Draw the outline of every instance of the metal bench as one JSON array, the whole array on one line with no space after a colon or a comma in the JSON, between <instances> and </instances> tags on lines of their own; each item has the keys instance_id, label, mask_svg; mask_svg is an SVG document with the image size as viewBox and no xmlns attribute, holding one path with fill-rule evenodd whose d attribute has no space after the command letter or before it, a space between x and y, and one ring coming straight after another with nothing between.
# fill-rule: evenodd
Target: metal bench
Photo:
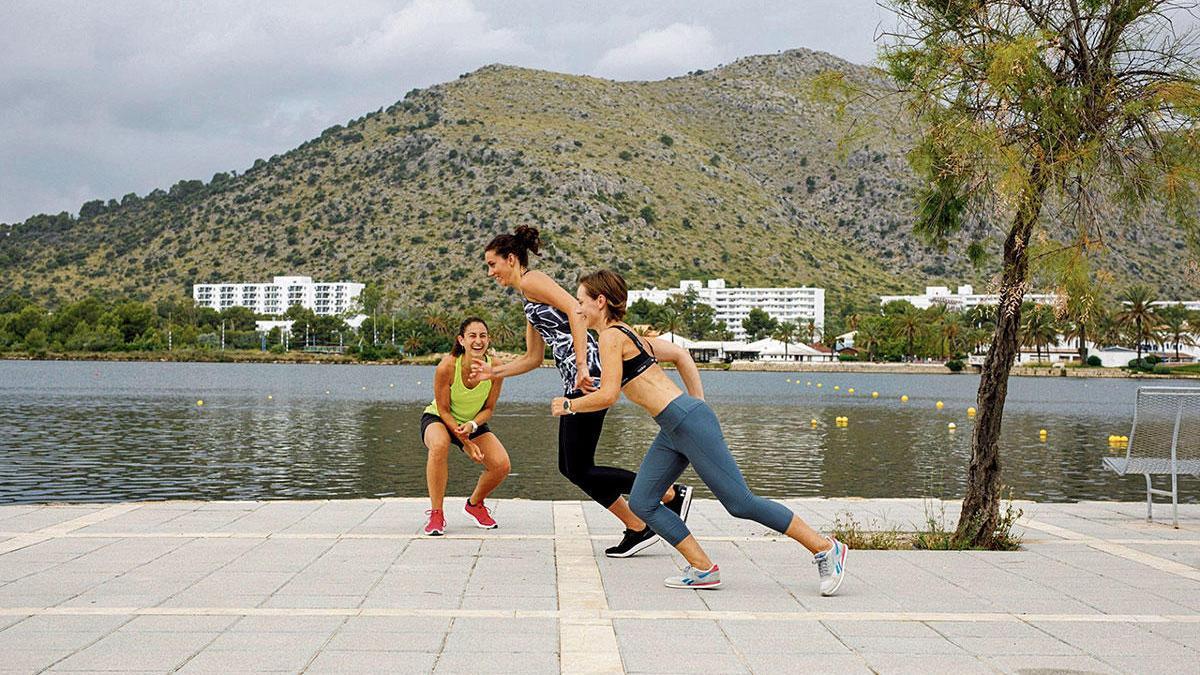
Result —
<instances>
[{"instance_id":1,"label":"metal bench","mask_svg":"<svg viewBox=\"0 0 1200 675\"><path fill-rule=\"evenodd\" d=\"M1171 496L1172 502L1173 527L1178 528L1178 477L1182 475L1200 476L1200 387L1144 386L1137 390L1134 420L1125 457L1105 457L1102 464L1119 475L1140 474L1145 475L1147 494L1147 519L1152 521L1153 495ZM1170 475L1171 490L1155 489L1152 483L1152 475Z\"/></svg>"}]
</instances>

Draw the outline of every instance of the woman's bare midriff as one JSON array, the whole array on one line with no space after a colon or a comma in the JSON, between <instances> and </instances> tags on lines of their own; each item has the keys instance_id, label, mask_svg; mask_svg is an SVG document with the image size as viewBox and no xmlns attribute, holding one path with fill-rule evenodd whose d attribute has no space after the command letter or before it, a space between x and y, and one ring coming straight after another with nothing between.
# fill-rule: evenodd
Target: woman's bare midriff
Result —
<instances>
[{"instance_id":1,"label":"woman's bare midriff","mask_svg":"<svg viewBox=\"0 0 1200 675\"><path fill-rule=\"evenodd\" d=\"M623 388L623 392L629 400L642 407L652 416L656 416L666 408L668 404L683 393L659 365L654 365L631 381ZM628 359L634 355L622 355Z\"/></svg>"}]
</instances>

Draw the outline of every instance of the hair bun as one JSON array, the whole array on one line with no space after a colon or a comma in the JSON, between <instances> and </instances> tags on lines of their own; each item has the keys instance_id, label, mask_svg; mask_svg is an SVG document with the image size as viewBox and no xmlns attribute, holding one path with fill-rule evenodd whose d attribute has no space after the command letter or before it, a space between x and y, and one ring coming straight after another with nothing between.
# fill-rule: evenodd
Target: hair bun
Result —
<instances>
[{"instance_id":1,"label":"hair bun","mask_svg":"<svg viewBox=\"0 0 1200 675\"><path fill-rule=\"evenodd\" d=\"M519 225L514 232L514 236L521 246L527 250L535 254L539 254L540 242L540 234L537 228L529 225Z\"/></svg>"}]
</instances>

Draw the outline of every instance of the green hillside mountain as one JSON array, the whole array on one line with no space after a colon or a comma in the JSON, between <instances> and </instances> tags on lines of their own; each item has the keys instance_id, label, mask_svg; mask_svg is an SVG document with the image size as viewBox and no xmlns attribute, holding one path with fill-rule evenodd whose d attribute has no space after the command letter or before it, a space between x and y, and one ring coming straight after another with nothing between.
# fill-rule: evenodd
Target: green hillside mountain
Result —
<instances>
[{"instance_id":1,"label":"green hillside mountain","mask_svg":"<svg viewBox=\"0 0 1200 675\"><path fill-rule=\"evenodd\" d=\"M680 279L721 277L740 285L815 285L827 288L830 305L874 302L877 294L913 291L932 283L973 282L984 288L994 270L973 270L960 249L938 254L911 236L913 179L904 155L911 142L898 109L851 110L851 114L890 121L855 147L837 151L842 132L831 103L814 93L814 76L836 69L860 86L884 92L888 84L871 71L822 53L800 49L775 55L748 57L714 70L653 82L621 82L502 66L487 66L454 81L409 93L397 104L324 131L319 137L241 172L178 182L168 190L85 204L78 217L41 215L0 230L0 289L15 289L54 304L94 293L150 297L189 295L192 283L266 280L275 274L305 274L324 280L376 281L396 293L399 306L453 309L501 301L502 291L483 275L482 247L493 235L527 222L541 227L547 247L537 266L564 282L597 265L624 271L632 285L674 286ZM1184 245L1156 223L1114 223L1109 231L1123 250L1106 258L1118 279L1140 278L1170 296L1200 296L1195 280L1180 286L1178 271L1186 263Z\"/></svg>"}]
</instances>

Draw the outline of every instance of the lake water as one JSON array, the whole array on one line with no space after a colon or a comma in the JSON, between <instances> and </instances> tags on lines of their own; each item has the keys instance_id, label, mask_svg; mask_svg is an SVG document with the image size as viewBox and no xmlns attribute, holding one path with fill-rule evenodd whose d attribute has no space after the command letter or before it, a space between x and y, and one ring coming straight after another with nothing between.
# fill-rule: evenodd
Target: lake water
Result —
<instances>
[{"instance_id":1,"label":"lake water","mask_svg":"<svg viewBox=\"0 0 1200 675\"><path fill-rule=\"evenodd\" d=\"M160 499L253 499L425 496L424 449L417 434L420 412L431 399L432 367L0 361L0 502L93 501ZM975 400L978 376L703 372L704 388L751 488L765 496L959 497L963 491L972 424L965 411ZM1137 380L1011 379L1001 451L1004 480L1016 497L1055 502L1094 499L1144 500L1144 481L1139 477L1121 478L1100 469L1110 434L1129 434ZM560 390L556 371L544 368L506 382L492 427L509 451L514 473L496 493L496 498L577 499L584 495L557 473L556 420L550 416L548 401ZM597 462L635 469L658 427L638 408L622 400L608 415ZM478 475L477 465L452 452L449 495L468 494ZM1197 480L1181 480L1182 501L1197 502ZM837 415L850 418L846 428L834 425ZM1038 440L1041 427L1048 430L1046 443ZM684 480L699 481L689 469Z\"/></svg>"}]
</instances>

